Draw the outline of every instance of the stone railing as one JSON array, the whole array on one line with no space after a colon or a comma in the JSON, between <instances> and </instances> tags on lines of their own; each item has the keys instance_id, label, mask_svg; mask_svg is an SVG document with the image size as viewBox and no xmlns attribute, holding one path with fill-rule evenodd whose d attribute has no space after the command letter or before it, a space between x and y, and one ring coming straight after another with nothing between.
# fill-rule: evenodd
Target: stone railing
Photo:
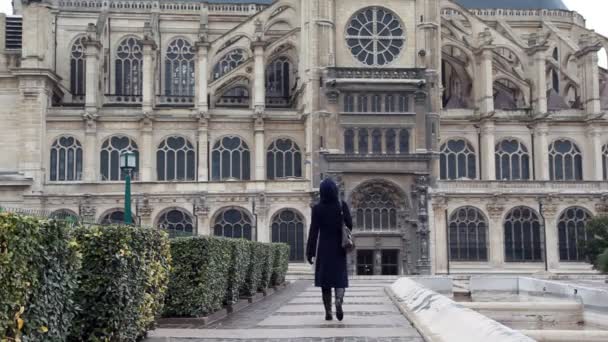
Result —
<instances>
[{"instance_id":1,"label":"stone railing","mask_svg":"<svg viewBox=\"0 0 608 342\"><path fill-rule=\"evenodd\" d=\"M572 22L573 23L584 26L585 24L585 18L577 12L564 10L536 9L468 9L469 12L482 18L487 17L509 17L509 20L536 20L540 21L544 18L550 18L551 20ZM442 16L456 16L460 17L462 16L459 12L452 9L446 8L441 11Z\"/></svg>"},{"instance_id":2,"label":"stone railing","mask_svg":"<svg viewBox=\"0 0 608 342\"><path fill-rule=\"evenodd\" d=\"M327 71L327 78L332 79L397 79L401 80L406 79L412 79L419 80L425 78L425 74L424 69L414 68L383 68L379 69L373 68L329 68Z\"/></svg>"},{"instance_id":3,"label":"stone railing","mask_svg":"<svg viewBox=\"0 0 608 342\"><path fill-rule=\"evenodd\" d=\"M163 95L157 95L157 105L166 106L189 107L194 107L194 96L183 96Z\"/></svg>"},{"instance_id":4,"label":"stone railing","mask_svg":"<svg viewBox=\"0 0 608 342\"><path fill-rule=\"evenodd\" d=\"M140 105L142 102L142 95L125 95L109 94L104 95L104 104L109 105Z\"/></svg>"},{"instance_id":5,"label":"stone railing","mask_svg":"<svg viewBox=\"0 0 608 342\"><path fill-rule=\"evenodd\" d=\"M106 9L118 11L145 12L152 10L161 10L165 12L196 13L200 13L201 9L207 6L211 15L237 15L250 16L266 8L266 5L252 4L207 4L203 2L181 1L178 0L169 2L161 1L137 0L58 0L58 7L61 9L76 9L80 11L98 11L102 9Z\"/></svg>"},{"instance_id":6,"label":"stone railing","mask_svg":"<svg viewBox=\"0 0 608 342\"><path fill-rule=\"evenodd\" d=\"M563 182L553 181L490 181L468 180L457 180L455 181L438 181L436 186L433 192L478 193L482 192L495 193L556 193L561 192L584 193L603 193L608 192L608 182L596 181L567 181Z\"/></svg>"},{"instance_id":7,"label":"stone railing","mask_svg":"<svg viewBox=\"0 0 608 342\"><path fill-rule=\"evenodd\" d=\"M249 107L250 103L250 98L247 96L223 96L217 100L216 106L221 107Z\"/></svg>"}]
</instances>

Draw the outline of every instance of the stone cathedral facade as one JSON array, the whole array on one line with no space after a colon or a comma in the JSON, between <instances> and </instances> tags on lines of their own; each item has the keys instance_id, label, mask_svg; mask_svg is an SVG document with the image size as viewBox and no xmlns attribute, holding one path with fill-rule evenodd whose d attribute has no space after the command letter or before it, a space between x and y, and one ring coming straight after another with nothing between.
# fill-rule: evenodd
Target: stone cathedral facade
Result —
<instances>
[{"instance_id":1,"label":"stone cathedral facade","mask_svg":"<svg viewBox=\"0 0 608 342\"><path fill-rule=\"evenodd\" d=\"M531 9L525 1L425 0L224 0L14 0L15 16L0 16L0 207L78 216L87 221L107 224L122 220L124 179L119 166L119 154L130 150L139 157L133 189L136 220L143 225L163 228L177 235L211 235L290 243L292 263L303 262L311 204L316 200L318 184L325 177L335 178L353 213L357 250L349 260L351 273L363 275L477 273L592 272L581 250L588 218L608 213L608 123L603 109L608 107L608 71L598 66L598 57L608 40L585 26L585 19L556 0L536 1Z\"/></svg>"}]
</instances>

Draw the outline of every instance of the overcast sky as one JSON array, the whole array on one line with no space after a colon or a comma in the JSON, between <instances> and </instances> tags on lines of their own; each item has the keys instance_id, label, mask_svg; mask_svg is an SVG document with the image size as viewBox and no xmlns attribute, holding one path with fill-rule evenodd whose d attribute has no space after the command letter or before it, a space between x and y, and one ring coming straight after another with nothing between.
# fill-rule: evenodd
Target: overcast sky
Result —
<instances>
[{"instance_id":1,"label":"overcast sky","mask_svg":"<svg viewBox=\"0 0 608 342\"><path fill-rule=\"evenodd\" d=\"M608 1L604 2L606 0L563 0L566 5L572 10L574 10L582 14L587 20L587 27L593 29L604 36L608 36ZM11 0L0 0L0 12L12 14Z\"/></svg>"}]
</instances>

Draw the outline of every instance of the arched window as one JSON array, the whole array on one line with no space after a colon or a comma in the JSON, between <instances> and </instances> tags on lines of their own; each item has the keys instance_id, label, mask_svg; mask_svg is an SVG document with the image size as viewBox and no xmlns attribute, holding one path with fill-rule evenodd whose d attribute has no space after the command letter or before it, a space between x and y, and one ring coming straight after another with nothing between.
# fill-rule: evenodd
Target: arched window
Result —
<instances>
[{"instance_id":1,"label":"arched window","mask_svg":"<svg viewBox=\"0 0 608 342\"><path fill-rule=\"evenodd\" d=\"M195 53L192 45L186 40L182 38L172 40L167 49L165 61L165 95L170 96L194 96L195 78L195 68L194 59Z\"/></svg>"},{"instance_id":2,"label":"arched window","mask_svg":"<svg viewBox=\"0 0 608 342\"><path fill-rule=\"evenodd\" d=\"M396 133L395 129L386 129L386 153L389 154L395 154L396 152Z\"/></svg>"},{"instance_id":3,"label":"arched window","mask_svg":"<svg viewBox=\"0 0 608 342\"><path fill-rule=\"evenodd\" d=\"M272 98L279 98L288 99L290 96L291 87L290 78L291 63L287 57L282 56L277 58L267 66L266 73L266 96Z\"/></svg>"},{"instance_id":4,"label":"arched window","mask_svg":"<svg viewBox=\"0 0 608 342\"><path fill-rule=\"evenodd\" d=\"M358 130L358 148L359 154L368 154L369 152L369 133L367 129L363 128L362 128Z\"/></svg>"},{"instance_id":5,"label":"arched window","mask_svg":"<svg viewBox=\"0 0 608 342\"><path fill-rule=\"evenodd\" d=\"M544 247L543 236L541 232L541 224L538 216L531 208L525 207L516 207L507 214L504 223L506 262L539 262L543 260L543 249Z\"/></svg>"},{"instance_id":6,"label":"arched window","mask_svg":"<svg viewBox=\"0 0 608 342\"><path fill-rule=\"evenodd\" d=\"M143 49L142 42L136 38L130 37L123 40L116 51L115 70L115 93L118 95L129 95L138 96L142 94L142 73Z\"/></svg>"},{"instance_id":7,"label":"arched window","mask_svg":"<svg viewBox=\"0 0 608 342\"><path fill-rule=\"evenodd\" d=\"M302 177L302 154L298 145L290 139L277 139L268 147L267 154L267 179L273 179Z\"/></svg>"},{"instance_id":8,"label":"arched window","mask_svg":"<svg viewBox=\"0 0 608 342\"><path fill-rule=\"evenodd\" d=\"M250 180L250 151L246 143L240 137L234 136L227 136L217 141L213 147L212 156L212 178L214 181L227 180Z\"/></svg>"},{"instance_id":9,"label":"arched window","mask_svg":"<svg viewBox=\"0 0 608 342\"><path fill-rule=\"evenodd\" d=\"M136 156L136 160L137 166L135 170L133 170L134 175L137 175L139 164L139 154L136 142L126 136L114 136L107 139L102 145L100 156L100 172L102 181L113 181L124 180L126 175L121 172L120 167L120 155L126 152L134 152Z\"/></svg>"},{"instance_id":10,"label":"arched window","mask_svg":"<svg viewBox=\"0 0 608 342\"><path fill-rule=\"evenodd\" d=\"M233 70L246 61L247 57L247 53L243 49L237 48L227 53L218 61L214 67L213 74L213 79L216 80Z\"/></svg>"},{"instance_id":11,"label":"arched window","mask_svg":"<svg viewBox=\"0 0 608 342\"><path fill-rule=\"evenodd\" d=\"M602 149L602 154L603 172L603 178L604 180L608 180L608 144L606 145L604 145Z\"/></svg>"},{"instance_id":12,"label":"arched window","mask_svg":"<svg viewBox=\"0 0 608 342\"><path fill-rule=\"evenodd\" d=\"M124 211L120 210L117 209L108 213L101 217L99 221L101 225L105 225L120 224L124 223Z\"/></svg>"},{"instance_id":13,"label":"arched window","mask_svg":"<svg viewBox=\"0 0 608 342\"><path fill-rule=\"evenodd\" d=\"M85 81L86 71L86 56L85 58L86 46L85 48L86 37L83 36L75 40L71 48L70 63L70 90L72 95L76 96L80 96L85 95L86 87Z\"/></svg>"},{"instance_id":14,"label":"arched window","mask_svg":"<svg viewBox=\"0 0 608 342\"><path fill-rule=\"evenodd\" d=\"M476 208L472 207L462 207L455 211L451 216L449 222L449 234L450 260L457 261L487 261L488 257L487 252L487 232L488 226L487 221L483 213Z\"/></svg>"},{"instance_id":15,"label":"arched window","mask_svg":"<svg viewBox=\"0 0 608 342\"><path fill-rule=\"evenodd\" d=\"M392 95L386 95L385 98L385 112L386 112L390 113L395 112L395 97Z\"/></svg>"},{"instance_id":16,"label":"arched window","mask_svg":"<svg viewBox=\"0 0 608 342\"><path fill-rule=\"evenodd\" d=\"M189 141L182 137L178 136L173 136L165 139L159 146L157 152L157 176L159 181L194 181L196 170L196 159L195 148Z\"/></svg>"},{"instance_id":17,"label":"arched window","mask_svg":"<svg viewBox=\"0 0 608 342\"><path fill-rule=\"evenodd\" d=\"M252 221L248 214L243 209L224 209L216 216L214 223L214 235L217 236L231 238L243 238L249 240L253 240L252 231Z\"/></svg>"},{"instance_id":18,"label":"arched window","mask_svg":"<svg viewBox=\"0 0 608 342\"><path fill-rule=\"evenodd\" d=\"M529 161L530 158L527 147L517 140L513 139L505 139L496 145L495 150L496 176L496 180L530 180Z\"/></svg>"},{"instance_id":19,"label":"arched window","mask_svg":"<svg viewBox=\"0 0 608 342\"><path fill-rule=\"evenodd\" d=\"M587 233L586 226L587 222L592 218L591 214L585 209L578 207L572 207L565 210L561 215L558 222L559 251L560 257L560 261L573 262L582 262L586 260L584 245L587 241L589 237Z\"/></svg>"},{"instance_id":20,"label":"arched window","mask_svg":"<svg viewBox=\"0 0 608 342\"><path fill-rule=\"evenodd\" d=\"M441 148L440 162L441 180L454 180L463 178L472 179L476 179L476 158L475 151L469 143L461 139L453 139L443 144Z\"/></svg>"},{"instance_id":21,"label":"arched window","mask_svg":"<svg viewBox=\"0 0 608 342\"><path fill-rule=\"evenodd\" d=\"M355 111L354 96L349 94L349 95L344 96L344 112L353 112Z\"/></svg>"},{"instance_id":22,"label":"arched window","mask_svg":"<svg viewBox=\"0 0 608 342\"><path fill-rule=\"evenodd\" d=\"M83 150L80 142L73 137L65 136L57 139L53 144L50 151L50 181L78 181L82 179L83 165Z\"/></svg>"},{"instance_id":23,"label":"arched window","mask_svg":"<svg viewBox=\"0 0 608 342\"><path fill-rule=\"evenodd\" d=\"M368 96L364 95L359 95L357 98L357 111L361 113L369 112L368 111Z\"/></svg>"},{"instance_id":24,"label":"arched window","mask_svg":"<svg viewBox=\"0 0 608 342\"><path fill-rule=\"evenodd\" d=\"M408 99L406 95L399 95L398 99L399 101L399 112L403 113L408 112L409 112L409 106Z\"/></svg>"},{"instance_id":25,"label":"arched window","mask_svg":"<svg viewBox=\"0 0 608 342\"><path fill-rule=\"evenodd\" d=\"M182 236L189 236L194 235L194 230L195 232L192 216L184 210L180 209L172 209L174 210L167 211L160 216L157 222L157 227L168 232L171 237Z\"/></svg>"},{"instance_id":26,"label":"arched window","mask_svg":"<svg viewBox=\"0 0 608 342\"><path fill-rule=\"evenodd\" d=\"M354 225L356 229L367 231L392 231L397 230L397 213L399 205L394 196L395 189L384 184L380 183L373 183L356 190L353 195L353 206L355 221Z\"/></svg>"},{"instance_id":27,"label":"arched window","mask_svg":"<svg viewBox=\"0 0 608 342\"><path fill-rule=\"evenodd\" d=\"M409 143L410 135L409 130L405 129L401 129L399 132L399 141L400 153L403 154L409 154L410 152Z\"/></svg>"},{"instance_id":28,"label":"arched window","mask_svg":"<svg viewBox=\"0 0 608 342\"><path fill-rule=\"evenodd\" d=\"M583 178L582 153L578 146L572 141L565 139L561 139L553 142L549 147L549 169L551 180L558 181L567 181L582 180Z\"/></svg>"},{"instance_id":29,"label":"arched window","mask_svg":"<svg viewBox=\"0 0 608 342\"><path fill-rule=\"evenodd\" d=\"M379 129L374 129L372 132L372 153L377 154L381 154L382 152L382 131Z\"/></svg>"},{"instance_id":30,"label":"arched window","mask_svg":"<svg viewBox=\"0 0 608 342\"><path fill-rule=\"evenodd\" d=\"M348 154L354 154L355 152L355 144L354 137L355 139L354 130L352 129L348 129L344 131L344 135L345 153Z\"/></svg>"},{"instance_id":31,"label":"arched window","mask_svg":"<svg viewBox=\"0 0 608 342\"><path fill-rule=\"evenodd\" d=\"M381 112L381 99L380 95L373 95L372 98L372 105L371 112L378 113L376 112Z\"/></svg>"},{"instance_id":32,"label":"arched window","mask_svg":"<svg viewBox=\"0 0 608 342\"><path fill-rule=\"evenodd\" d=\"M290 245L290 261L304 261L304 220L302 216L294 210L288 209L284 209L274 216L271 227L273 243L284 243Z\"/></svg>"}]
</instances>

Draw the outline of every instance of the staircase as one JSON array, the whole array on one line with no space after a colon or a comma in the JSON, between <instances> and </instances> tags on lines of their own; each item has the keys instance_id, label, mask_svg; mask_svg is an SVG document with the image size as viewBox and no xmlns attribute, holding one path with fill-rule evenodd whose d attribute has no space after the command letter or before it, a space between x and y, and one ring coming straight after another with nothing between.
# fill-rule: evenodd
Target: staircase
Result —
<instances>
[{"instance_id":1,"label":"staircase","mask_svg":"<svg viewBox=\"0 0 608 342\"><path fill-rule=\"evenodd\" d=\"M307 263L290 263L289 266L286 278L286 280L290 281L299 280L310 280L314 279L314 275L313 266Z\"/></svg>"}]
</instances>

